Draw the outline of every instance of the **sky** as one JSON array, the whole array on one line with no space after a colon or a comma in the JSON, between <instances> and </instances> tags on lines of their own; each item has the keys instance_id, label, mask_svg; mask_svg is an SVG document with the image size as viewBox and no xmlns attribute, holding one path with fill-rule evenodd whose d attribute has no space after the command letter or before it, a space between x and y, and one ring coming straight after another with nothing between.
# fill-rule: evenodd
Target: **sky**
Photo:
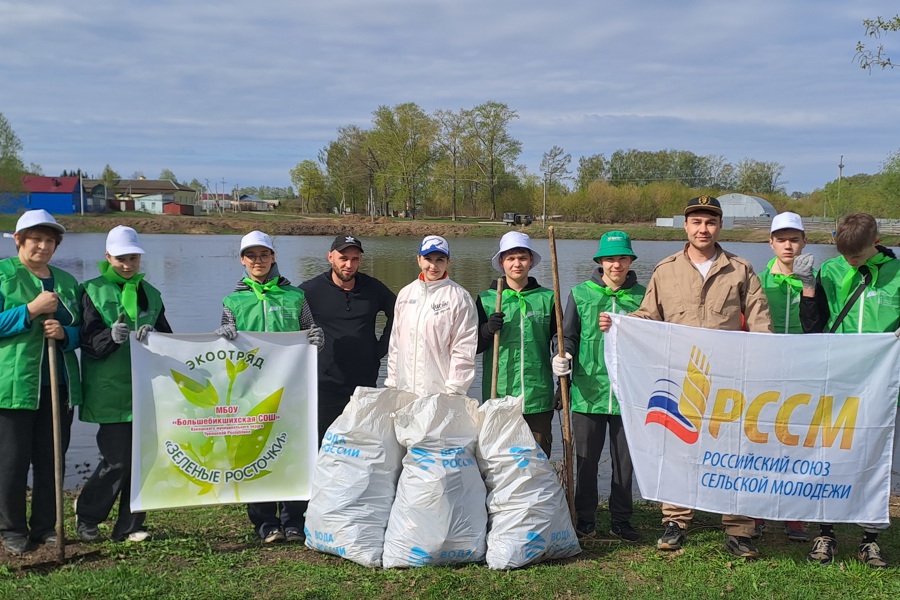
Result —
<instances>
[{"instance_id":1,"label":"sky","mask_svg":"<svg viewBox=\"0 0 900 600\"><path fill-rule=\"evenodd\" d=\"M810 192L837 178L842 155L844 176L878 172L889 155L900 148L900 69L864 71L854 61L856 43L864 37L863 19L898 14L896 1L770 0L725 3L720 0L567 0L557 4L524 0L334 0L319 3L288 0L93 0L88 4L62 0L0 1L0 109L24 144L23 161L40 165L48 176L79 168L97 176L108 162L123 178L139 171L154 179L164 167L186 182L194 178L223 186L290 186L289 170L304 159L313 159L347 124L369 129L375 109L414 101L425 111L468 109L490 100L505 103L518 114L508 131L523 144L518 163L537 174L543 154L556 144L572 155L573 175L580 157L623 149L654 150L673 149L723 157L734 164L744 158L781 163L785 190ZM897 60L900 56L900 31L882 40Z\"/></svg>"}]
</instances>

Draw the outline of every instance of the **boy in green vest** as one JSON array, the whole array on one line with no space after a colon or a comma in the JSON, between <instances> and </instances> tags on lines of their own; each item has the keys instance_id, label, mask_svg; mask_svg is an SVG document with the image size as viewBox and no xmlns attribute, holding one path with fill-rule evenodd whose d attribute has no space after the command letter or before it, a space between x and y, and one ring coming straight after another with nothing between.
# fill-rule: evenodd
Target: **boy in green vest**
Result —
<instances>
[{"instance_id":1,"label":"boy in green vest","mask_svg":"<svg viewBox=\"0 0 900 600\"><path fill-rule=\"evenodd\" d=\"M800 320L800 302L803 284L793 271L795 259L800 256L807 243L802 217L792 212L784 212L774 216L770 230L770 245L775 255L769 262L766 269L758 275L769 304L775 333L803 334L803 330ZM808 542L810 538L801 521L786 521L785 532L790 541L799 542ZM765 521L761 519L754 519L755 525L753 539L760 537L765 527Z\"/></svg>"},{"instance_id":2,"label":"boy in green vest","mask_svg":"<svg viewBox=\"0 0 900 600\"><path fill-rule=\"evenodd\" d=\"M492 264L497 271L505 275L500 312L496 311L497 281L492 282L490 289L479 294L477 305L479 324L478 354L484 352L482 396L484 400L491 398L494 334L499 331L500 345L498 368L497 396L524 396L524 417L541 449L549 458L552 444L552 421L554 410L554 390L550 357L550 339L556 328L553 291L540 286L534 277L529 275L531 269L540 263L541 257L532 247L528 234L512 231L501 237L498 251L492 259Z\"/></svg>"},{"instance_id":3,"label":"boy in green vest","mask_svg":"<svg viewBox=\"0 0 900 600\"><path fill-rule=\"evenodd\" d=\"M824 261L816 277L812 271L812 256L804 255L795 260L794 272L803 283L800 315L804 332L856 333L877 333L894 332L899 334L900 320L900 262L891 250L880 245L877 223L872 215L865 213L853 213L842 218L836 229L835 244L841 256ZM889 523L860 524L865 533L858 550L858 559L872 568L886 568L887 564L877 542L878 533L888 527ZM806 557L811 562L829 564L833 561L837 543L832 524L820 524L820 536L814 539L812 551Z\"/></svg>"},{"instance_id":4,"label":"boy in green vest","mask_svg":"<svg viewBox=\"0 0 900 600\"><path fill-rule=\"evenodd\" d=\"M106 260L99 263L100 277L85 282L80 289L84 321L81 327L81 364L83 399L79 412L80 421L100 424L96 437L101 460L76 500L76 533L83 542L93 542L99 538L99 523L105 521L118 498L118 516L111 535L115 541L144 541L150 536L143 527L146 513L131 513L130 506L132 427L131 362L129 349L130 333L135 330L139 342L151 331L171 333L159 291L145 281L143 274L138 273L144 251L139 244L137 233L131 227L117 226L108 233L106 244Z\"/></svg>"},{"instance_id":5,"label":"boy in green vest","mask_svg":"<svg viewBox=\"0 0 900 600\"><path fill-rule=\"evenodd\" d=\"M601 237L598 250L593 260L599 264L591 279L574 287L567 300L563 323L566 358L553 355L553 373L558 377L572 375L571 402L572 425L576 458L576 486L574 503L577 517L576 530L580 537L595 536L598 501L598 466L608 427L612 465L612 474L609 507L611 519L610 533L626 541L637 542L642 538L630 523L633 510L632 488L633 466L627 443L619 405L612 391L604 356L604 336L598 325L600 312L628 314L638 309L646 289L639 284L631 265L636 258L628 235L621 231L611 231ZM575 355L574 367L569 363Z\"/></svg>"},{"instance_id":6,"label":"boy in green vest","mask_svg":"<svg viewBox=\"0 0 900 600\"><path fill-rule=\"evenodd\" d=\"M241 263L246 271L233 292L224 298L221 325L214 333L233 341L240 331L263 332L292 332L308 330L308 341L320 351L324 345L324 336L321 328L315 325L310 307L306 301L303 290L292 285L279 272L275 257L274 245L270 236L260 231L252 231L242 238L240 246ZM305 513L308 501L251 503L247 505L248 516L263 543L288 542L305 543Z\"/></svg>"}]
</instances>

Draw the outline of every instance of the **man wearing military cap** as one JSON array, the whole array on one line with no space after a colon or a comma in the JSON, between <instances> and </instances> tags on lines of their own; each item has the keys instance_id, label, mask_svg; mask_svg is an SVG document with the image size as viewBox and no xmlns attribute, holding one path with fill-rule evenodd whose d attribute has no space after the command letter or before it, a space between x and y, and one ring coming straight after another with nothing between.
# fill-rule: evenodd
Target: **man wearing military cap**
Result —
<instances>
[{"instance_id":1,"label":"man wearing military cap","mask_svg":"<svg viewBox=\"0 0 900 600\"><path fill-rule=\"evenodd\" d=\"M631 314L637 317L703 328L734 331L745 329L754 332L773 332L768 303L760 281L749 262L723 249L718 243L722 225L722 208L717 198L705 195L690 199L684 210L687 241L684 249L664 259L655 267L639 309ZM754 519L745 516L723 515L727 550L738 557L755 558L759 553L751 541L754 530ZM661 550L676 550L681 548L686 536L685 532L693 517L693 509L663 503L662 509L665 532L656 545ZM600 316L600 330L607 331L612 323L607 314Z\"/></svg>"}]
</instances>

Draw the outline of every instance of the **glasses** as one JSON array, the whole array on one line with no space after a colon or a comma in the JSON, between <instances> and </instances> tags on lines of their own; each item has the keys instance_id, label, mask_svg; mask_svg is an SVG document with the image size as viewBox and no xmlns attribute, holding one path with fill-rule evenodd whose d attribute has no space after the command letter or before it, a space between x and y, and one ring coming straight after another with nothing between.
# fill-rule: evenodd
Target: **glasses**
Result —
<instances>
[{"instance_id":1,"label":"glasses","mask_svg":"<svg viewBox=\"0 0 900 600\"><path fill-rule=\"evenodd\" d=\"M272 259L274 255L270 253L254 254L256 253L245 253L243 256L251 262L267 262Z\"/></svg>"}]
</instances>

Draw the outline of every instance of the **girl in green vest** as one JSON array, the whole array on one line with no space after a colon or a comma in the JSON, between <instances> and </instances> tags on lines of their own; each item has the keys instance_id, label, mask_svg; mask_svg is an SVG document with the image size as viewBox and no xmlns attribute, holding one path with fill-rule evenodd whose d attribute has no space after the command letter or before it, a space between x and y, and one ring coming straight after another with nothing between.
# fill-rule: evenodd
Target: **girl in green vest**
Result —
<instances>
[{"instance_id":1,"label":"girl in green vest","mask_svg":"<svg viewBox=\"0 0 900 600\"><path fill-rule=\"evenodd\" d=\"M632 250L630 237L622 231L611 231L602 236L594 259L599 265L590 280L573 287L567 300L563 323L566 358L555 355L552 360L554 374L559 377L571 374L572 425L576 458L576 488L574 501L577 519L576 531L582 538L595 536L598 501L598 466L608 427L612 462L612 475L609 507L611 520L610 533L626 541L637 542L642 538L630 523L633 510L632 488L633 470L619 405L612 391L604 356L604 335L597 324L601 312L630 313L639 308L646 288L639 284L631 265L636 256ZM574 366L570 364L575 355Z\"/></svg>"},{"instance_id":2,"label":"girl in green vest","mask_svg":"<svg viewBox=\"0 0 900 600\"><path fill-rule=\"evenodd\" d=\"M77 282L70 274L48 264L60 243L65 229L45 210L26 211L17 221L14 237L18 254L0 261L0 362L4 369L3 382L0 386L0 534L4 548L12 554L23 554L35 544L56 542L55 483L51 375L49 365L49 351L56 352L58 395L61 410L62 450L67 450L72 417L71 404L78 404L81 392L77 360L74 351L80 344L79 329L81 310L77 300ZM33 469L33 478L30 519L26 517L26 485L29 468ZM52 349L47 340L55 340Z\"/></svg>"},{"instance_id":3,"label":"girl in green vest","mask_svg":"<svg viewBox=\"0 0 900 600\"><path fill-rule=\"evenodd\" d=\"M479 337L477 350L484 358L482 399L490 399L494 333L500 332L497 392L498 396L522 396L524 400L523 416L544 453L549 457L552 446L552 419L554 412L554 388L550 360L550 343L552 332L556 330L553 291L539 285L535 278L530 276L530 270L541 262L541 256L532 247L529 235L514 231L506 234L501 238L498 251L492 259L492 264L497 271L504 274L504 287L501 297L501 311L496 312L497 282L493 281L490 288L480 294L477 309L479 321Z\"/></svg>"},{"instance_id":4,"label":"girl in green vest","mask_svg":"<svg viewBox=\"0 0 900 600\"><path fill-rule=\"evenodd\" d=\"M245 271L234 292L223 299L223 312L220 327L216 330L217 334L230 340L236 339L238 331L265 332L291 332L308 330L308 341L320 351L324 345L324 336L321 328L315 325L312 314L303 292L280 274L275 259L274 246L270 236L260 231L252 231L242 238L240 248L241 263ZM301 543L305 542L305 512L309 502L303 501L252 503L247 505L248 515L258 536L266 543L287 541Z\"/></svg>"},{"instance_id":5,"label":"girl in green vest","mask_svg":"<svg viewBox=\"0 0 900 600\"><path fill-rule=\"evenodd\" d=\"M107 519L112 508L118 499L118 516L112 532L112 540L142 542L150 537L143 527L146 513L131 513L130 506L132 415L130 332L135 331L137 340L141 342L150 331L172 333L159 291L144 280L144 275L138 272L144 252L134 229L118 225L107 234L105 260L97 263L101 275L84 283L81 290L81 302L84 318L81 331L83 401L79 409L80 421L99 424L96 438L101 460L81 491L76 503L76 533L83 542L94 542L100 537L99 524Z\"/></svg>"}]
</instances>

